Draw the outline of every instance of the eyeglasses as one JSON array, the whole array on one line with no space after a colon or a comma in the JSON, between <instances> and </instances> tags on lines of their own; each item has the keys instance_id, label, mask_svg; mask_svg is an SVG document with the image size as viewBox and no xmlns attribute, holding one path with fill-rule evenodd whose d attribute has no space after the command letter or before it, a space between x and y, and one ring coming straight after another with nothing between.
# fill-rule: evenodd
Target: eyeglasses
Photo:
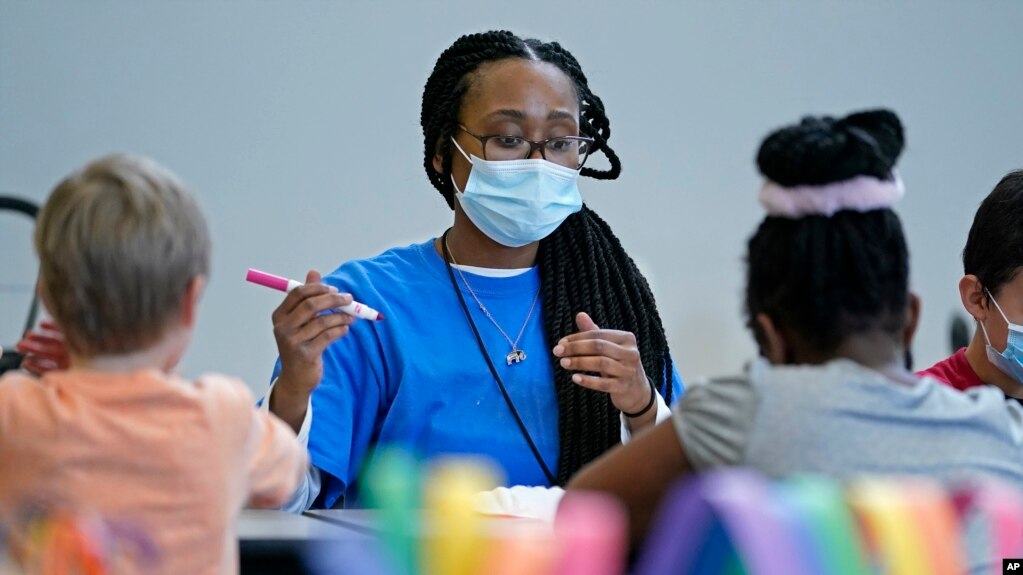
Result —
<instances>
[{"instance_id":1,"label":"eyeglasses","mask_svg":"<svg viewBox=\"0 0 1023 575\"><path fill-rule=\"evenodd\" d=\"M538 148L542 158L557 164L574 169L581 169L593 148L594 138L575 136L562 136L539 141L532 141L521 137L508 135L495 135L481 136L471 132L463 126L459 125L460 129L481 142L483 149L483 159L487 160L502 161L528 159L533 153Z\"/></svg>"}]
</instances>

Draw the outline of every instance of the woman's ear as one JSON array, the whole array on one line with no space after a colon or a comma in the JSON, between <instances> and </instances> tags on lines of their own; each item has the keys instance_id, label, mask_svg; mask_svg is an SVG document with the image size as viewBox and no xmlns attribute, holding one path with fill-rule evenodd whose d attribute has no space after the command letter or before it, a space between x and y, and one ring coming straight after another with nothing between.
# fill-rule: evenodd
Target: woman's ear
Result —
<instances>
[{"instance_id":1,"label":"woman's ear","mask_svg":"<svg viewBox=\"0 0 1023 575\"><path fill-rule=\"evenodd\" d=\"M976 320L982 322L986 321L988 312L988 298L984 288L977 276L970 274L961 278L959 282L959 290L962 303L966 311Z\"/></svg>"},{"instance_id":2,"label":"woman's ear","mask_svg":"<svg viewBox=\"0 0 1023 575\"><path fill-rule=\"evenodd\" d=\"M776 365L785 363L789 353L788 345L783 335L768 315L764 313L758 313L755 317L755 322L759 329L760 335L761 354L772 364Z\"/></svg>"},{"instance_id":3,"label":"woman's ear","mask_svg":"<svg viewBox=\"0 0 1023 575\"><path fill-rule=\"evenodd\" d=\"M434 169L436 173L440 174L444 174L443 165L443 157L442 150L441 141L439 138L435 146L435 153L433 157L432 164Z\"/></svg>"}]
</instances>

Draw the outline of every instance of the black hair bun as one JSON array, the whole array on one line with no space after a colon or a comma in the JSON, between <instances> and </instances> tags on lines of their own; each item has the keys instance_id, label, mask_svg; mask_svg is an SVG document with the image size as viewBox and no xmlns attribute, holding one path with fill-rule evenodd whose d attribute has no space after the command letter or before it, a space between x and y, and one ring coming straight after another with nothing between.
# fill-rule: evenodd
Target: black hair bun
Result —
<instances>
[{"instance_id":1,"label":"black hair bun","mask_svg":"<svg viewBox=\"0 0 1023 575\"><path fill-rule=\"evenodd\" d=\"M768 135L762 143L757 154L757 162L760 172L768 179L786 187L805 185L821 185L845 180L863 175L889 180L896 162L904 147L904 130L901 122L894 112L882 109L854 113L839 119L827 116L804 117L800 123L781 128Z\"/></svg>"}]
</instances>

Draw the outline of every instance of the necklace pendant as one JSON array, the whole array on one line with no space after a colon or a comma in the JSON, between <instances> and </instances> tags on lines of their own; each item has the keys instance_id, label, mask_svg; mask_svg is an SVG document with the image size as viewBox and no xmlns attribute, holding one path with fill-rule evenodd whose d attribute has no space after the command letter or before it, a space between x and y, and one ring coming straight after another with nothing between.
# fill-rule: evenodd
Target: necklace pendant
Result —
<instances>
[{"instance_id":1,"label":"necklace pendant","mask_svg":"<svg viewBox=\"0 0 1023 575\"><path fill-rule=\"evenodd\" d=\"M506 355L506 361L509 366L515 363L515 364L520 363L526 359L526 353L523 351L518 349L514 349Z\"/></svg>"}]
</instances>

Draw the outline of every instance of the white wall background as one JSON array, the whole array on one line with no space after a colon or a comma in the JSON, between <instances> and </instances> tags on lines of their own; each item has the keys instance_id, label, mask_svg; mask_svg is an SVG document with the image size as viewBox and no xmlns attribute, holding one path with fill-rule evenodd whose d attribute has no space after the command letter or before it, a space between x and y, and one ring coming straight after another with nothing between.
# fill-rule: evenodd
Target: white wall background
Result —
<instances>
[{"instance_id":1,"label":"white wall background","mask_svg":"<svg viewBox=\"0 0 1023 575\"><path fill-rule=\"evenodd\" d=\"M909 191L900 208L912 248L913 286L924 299L924 316L915 350L919 367L947 354L947 320L960 307L955 285L961 271L959 256L975 207L1004 173L1023 164L1023 1L976 2L668 2L355 2L297 1L55 2L0 0L0 189L42 201L59 177L93 157L116 150L149 154L181 175L197 194L213 227L214 271L203 305L200 326L182 368L190 376L209 369L240 375L257 391L264 387L276 353L269 320L280 295L242 281L247 266L300 278L312 266L328 272L341 262L434 236L449 226L450 212L422 173L418 116L422 87L439 53L460 34L497 27L561 42L579 57L595 91L605 102L625 172L617 182L583 181L584 199L606 218L651 279L676 358L686 379L736 369L755 352L740 318L743 248L760 217L753 153L765 132L808 113L836 113L884 104L899 112L908 128L908 147L900 166ZM26 242L22 255L5 257L0 288L22 281L11 271L32 266ZM28 229L0 219L3 246ZM4 322L21 322L22 303L3 303Z\"/></svg>"}]
</instances>

